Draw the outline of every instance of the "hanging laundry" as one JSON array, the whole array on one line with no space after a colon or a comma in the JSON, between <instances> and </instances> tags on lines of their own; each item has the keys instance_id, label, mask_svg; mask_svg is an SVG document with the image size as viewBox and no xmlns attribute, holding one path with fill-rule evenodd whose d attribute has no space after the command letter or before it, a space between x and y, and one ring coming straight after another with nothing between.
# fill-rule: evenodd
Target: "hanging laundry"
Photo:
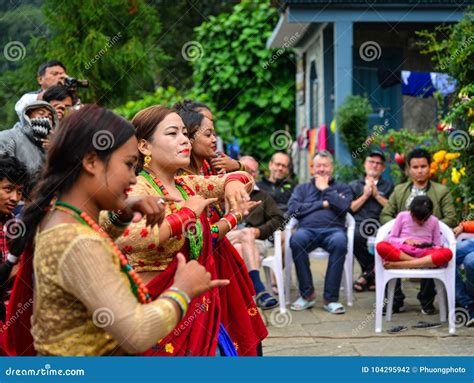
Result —
<instances>
[{"instance_id":1,"label":"hanging laundry","mask_svg":"<svg viewBox=\"0 0 474 383\"><path fill-rule=\"evenodd\" d=\"M378 68L377 73L379 84L382 88L387 88L401 83L401 74L399 70L397 71L393 71L389 69L382 69Z\"/></svg>"},{"instance_id":2,"label":"hanging laundry","mask_svg":"<svg viewBox=\"0 0 474 383\"><path fill-rule=\"evenodd\" d=\"M454 92L457 85L457 80L445 73L431 72L430 75L432 83L434 87L439 93L445 97L450 94Z\"/></svg>"},{"instance_id":3,"label":"hanging laundry","mask_svg":"<svg viewBox=\"0 0 474 383\"><path fill-rule=\"evenodd\" d=\"M317 147L317 151L324 150L328 149L327 148L327 131L326 124L323 124L319 127L318 132Z\"/></svg>"},{"instance_id":4,"label":"hanging laundry","mask_svg":"<svg viewBox=\"0 0 474 383\"><path fill-rule=\"evenodd\" d=\"M424 72L401 71L402 87L402 94L416 97L420 97L425 98L430 97L434 93L435 89L432 82L430 72Z\"/></svg>"},{"instance_id":5,"label":"hanging laundry","mask_svg":"<svg viewBox=\"0 0 474 383\"><path fill-rule=\"evenodd\" d=\"M308 134L309 140L309 144L308 151L310 156L312 157L315 155L316 151L317 130L315 127L314 129L310 129Z\"/></svg>"},{"instance_id":6,"label":"hanging laundry","mask_svg":"<svg viewBox=\"0 0 474 383\"><path fill-rule=\"evenodd\" d=\"M308 146L309 141L308 140L308 135L309 129L307 128L302 128L302 129L300 133L297 138L297 141L299 149L306 149Z\"/></svg>"}]
</instances>

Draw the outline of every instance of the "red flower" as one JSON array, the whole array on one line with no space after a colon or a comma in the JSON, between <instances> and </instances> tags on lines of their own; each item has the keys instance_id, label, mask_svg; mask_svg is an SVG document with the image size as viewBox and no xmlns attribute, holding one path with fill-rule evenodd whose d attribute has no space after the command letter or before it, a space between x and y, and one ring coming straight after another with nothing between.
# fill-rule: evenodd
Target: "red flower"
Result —
<instances>
[{"instance_id":1,"label":"red flower","mask_svg":"<svg viewBox=\"0 0 474 383\"><path fill-rule=\"evenodd\" d=\"M200 189L199 185L196 185L195 188L195 189L197 193Z\"/></svg>"},{"instance_id":2,"label":"red flower","mask_svg":"<svg viewBox=\"0 0 474 383\"><path fill-rule=\"evenodd\" d=\"M148 230L145 228L141 230L140 235L142 238L146 237L148 234Z\"/></svg>"},{"instance_id":3,"label":"red flower","mask_svg":"<svg viewBox=\"0 0 474 383\"><path fill-rule=\"evenodd\" d=\"M138 265L142 267L146 264L145 263L142 259L138 259Z\"/></svg>"},{"instance_id":4,"label":"red flower","mask_svg":"<svg viewBox=\"0 0 474 383\"><path fill-rule=\"evenodd\" d=\"M150 250L152 250L156 248L156 245L153 243L152 243L146 247Z\"/></svg>"},{"instance_id":5,"label":"red flower","mask_svg":"<svg viewBox=\"0 0 474 383\"><path fill-rule=\"evenodd\" d=\"M133 247L128 245L127 245L123 247L123 249L125 253L129 253L133 251Z\"/></svg>"},{"instance_id":6,"label":"red flower","mask_svg":"<svg viewBox=\"0 0 474 383\"><path fill-rule=\"evenodd\" d=\"M381 149L384 150L385 150L386 146L386 144L382 142L380 145Z\"/></svg>"},{"instance_id":7,"label":"red flower","mask_svg":"<svg viewBox=\"0 0 474 383\"><path fill-rule=\"evenodd\" d=\"M393 144L395 142L395 138L392 136L390 136L389 141L390 144Z\"/></svg>"},{"instance_id":8,"label":"red flower","mask_svg":"<svg viewBox=\"0 0 474 383\"><path fill-rule=\"evenodd\" d=\"M123 232L123 236L125 237L129 235L130 231L128 228L124 230L126 231Z\"/></svg>"},{"instance_id":9,"label":"red flower","mask_svg":"<svg viewBox=\"0 0 474 383\"><path fill-rule=\"evenodd\" d=\"M212 184L209 184L207 187L208 190L211 191L215 188L214 187Z\"/></svg>"}]
</instances>

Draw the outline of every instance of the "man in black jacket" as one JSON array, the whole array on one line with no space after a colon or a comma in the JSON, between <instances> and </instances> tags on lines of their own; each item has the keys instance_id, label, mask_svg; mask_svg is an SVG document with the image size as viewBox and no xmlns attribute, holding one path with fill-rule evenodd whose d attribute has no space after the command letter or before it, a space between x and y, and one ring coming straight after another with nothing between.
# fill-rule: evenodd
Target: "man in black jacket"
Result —
<instances>
[{"instance_id":1,"label":"man in black jacket","mask_svg":"<svg viewBox=\"0 0 474 383\"><path fill-rule=\"evenodd\" d=\"M290 157L285 152L276 152L272 157L269 163L270 176L268 178L264 177L257 184L259 188L267 192L275 201L278 207L286 216L288 208L288 203L295 185L295 183L289 179L290 167Z\"/></svg>"},{"instance_id":2,"label":"man in black jacket","mask_svg":"<svg viewBox=\"0 0 474 383\"><path fill-rule=\"evenodd\" d=\"M372 151L367 157L364 163L365 175L362 179L351 182L350 185L354 199L351 205L351 211L354 217L356 224L354 235L354 254L360 264L362 270L362 274L354 284L354 290L358 292L368 291L375 291L374 258L373 252L370 253L367 245L368 237L376 235L376 230L380 225L379 221L381 212L384 206L388 203L388 199L393 190L394 186L391 181L383 179L381 175L385 169L385 157L383 153L378 151Z\"/></svg>"},{"instance_id":3,"label":"man in black jacket","mask_svg":"<svg viewBox=\"0 0 474 383\"><path fill-rule=\"evenodd\" d=\"M246 264L256 292L257 305L263 309L270 309L278 305L278 300L267 292L259 276L259 270L261 263L261 255L265 255L266 249L264 241L272 237L275 230L284 229L284 218L282 213L278 208L275 202L269 194L255 186L250 195L252 201L261 201L260 205L256 206L244 220L242 227L228 233L227 237L236 248L242 256ZM240 159L240 161L255 179L258 175L258 163L253 157L245 156Z\"/></svg>"}]
</instances>

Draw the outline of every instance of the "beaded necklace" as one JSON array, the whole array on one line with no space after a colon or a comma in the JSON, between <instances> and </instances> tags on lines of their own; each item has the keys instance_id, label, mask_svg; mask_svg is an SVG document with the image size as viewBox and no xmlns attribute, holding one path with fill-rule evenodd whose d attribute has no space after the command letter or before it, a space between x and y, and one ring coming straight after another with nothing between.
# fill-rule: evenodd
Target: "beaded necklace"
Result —
<instances>
[{"instance_id":1,"label":"beaded necklace","mask_svg":"<svg viewBox=\"0 0 474 383\"><path fill-rule=\"evenodd\" d=\"M210 223L212 224L212 218L214 214L217 219L215 220L218 220L224 216L224 213L221 208L219 204L220 203L214 203L210 205L209 206L207 210L207 216ZM216 175L211 166L207 160L203 160L203 165L200 171L200 175L208 176L215 175Z\"/></svg>"},{"instance_id":2,"label":"beaded necklace","mask_svg":"<svg viewBox=\"0 0 474 383\"><path fill-rule=\"evenodd\" d=\"M190 259L198 259L202 251L203 245L203 236L202 225L198 216L194 225L191 225L186 231L186 236L189 240L190 252ZM169 193L166 189L161 181L143 169L140 173L151 185L155 190L157 192L162 196L168 197ZM182 178L175 178L175 185L185 201L192 195L196 194L187 186ZM179 210L174 202L168 202L172 213L175 213Z\"/></svg>"},{"instance_id":3,"label":"beaded necklace","mask_svg":"<svg viewBox=\"0 0 474 383\"><path fill-rule=\"evenodd\" d=\"M126 257L120 250L115 242L110 237L87 213L82 211L76 207L65 202L58 200L55 203L54 208L70 215L82 224L91 228L100 234L107 240L120 260L121 269L127 276L130 282L132 291L139 301L143 304L151 302L151 297L147 288L137 273L133 270Z\"/></svg>"}]
</instances>

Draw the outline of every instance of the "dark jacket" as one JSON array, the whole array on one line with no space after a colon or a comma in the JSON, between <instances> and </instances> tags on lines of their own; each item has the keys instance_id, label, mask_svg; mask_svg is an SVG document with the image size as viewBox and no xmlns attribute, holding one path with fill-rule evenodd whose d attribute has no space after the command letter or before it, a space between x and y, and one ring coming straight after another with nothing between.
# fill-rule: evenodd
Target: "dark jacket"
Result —
<instances>
[{"instance_id":1,"label":"dark jacket","mask_svg":"<svg viewBox=\"0 0 474 383\"><path fill-rule=\"evenodd\" d=\"M349 211L352 200L352 194L351 189L347 185L331 180L328 188L323 191L316 188L313 177L308 183L298 185L294 190L288 204L288 211L291 216L299 220L299 227L318 228L345 227L345 216ZM323 200L329 201L329 208L323 208Z\"/></svg>"},{"instance_id":2,"label":"dark jacket","mask_svg":"<svg viewBox=\"0 0 474 383\"><path fill-rule=\"evenodd\" d=\"M379 220L380 214L383 208L383 206L371 195L360 208L354 213L352 213L357 224L359 224L367 219L374 219ZM393 191L394 187L393 183L380 177L377 183L377 188L381 196L388 199ZM350 187L353 195L353 200L360 198L363 193L365 185L365 178L363 179L354 181L350 183Z\"/></svg>"},{"instance_id":3,"label":"dark jacket","mask_svg":"<svg viewBox=\"0 0 474 383\"><path fill-rule=\"evenodd\" d=\"M271 196L264 191L257 188L252 191L250 195L252 201L262 201L262 203L252 210L249 215L245 219L246 226L260 229L260 235L259 239L263 240L267 239L273 235L274 231L284 229L284 216Z\"/></svg>"},{"instance_id":4,"label":"dark jacket","mask_svg":"<svg viewBox=\"0 0 474 383\"><path fill-rule=\"evenodd\" d=\"M282 212L286 214L288 210L288 202L291 196L293 190L296 185L294 182L287 179L278 180L277 182L273 183L267 178L263 177L261 181L257 182L257 186L262 190L266 191L275 201L278 207Z\"/></svg>"}]
</instances>

